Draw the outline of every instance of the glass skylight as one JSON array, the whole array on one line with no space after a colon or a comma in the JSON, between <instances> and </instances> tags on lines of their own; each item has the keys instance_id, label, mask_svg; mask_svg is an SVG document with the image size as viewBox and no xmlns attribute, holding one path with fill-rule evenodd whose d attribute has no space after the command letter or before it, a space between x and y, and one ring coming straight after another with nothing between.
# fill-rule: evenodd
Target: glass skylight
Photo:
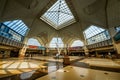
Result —
<instances>
[{"instance_id":1,"label":"glass skylight","mask_svg":"<svg viewBox=\"0 0 120 80\"><path fill-rule=\"evenodd\" d=\"M51 48L55 48L60 47L58 48L64 47L64 46L63 42L61 38L54 37L51 41L49 45Z\"/></svg>"},{"instance_id":2,"label":"glass skylight","mask_svg":"<svg viewBox=\"0 0 120 80\"><path fill-rule=\"evenodd\" d=\"M23 36L25 36L27 31L30 29L24 24L25 23L21 20L16 20L12 21L9 21L3 22L3 24L15 31Z\"/></svg>"},{"instance_id":3,"label":"glass skylight","mask_svg":"<svg viewBox=\"0 0 120 80\"><path fill-rule=\"evenodd\" d=\"M104 31L106 30L101 28L100 28L93 25L91 26L87 29L84 31L86 39L90 38L91 37Z\"/></svg>"},{"instance_id":4,"label":"glass skylight","mask_svg":"<svg viewBox=\"0 0 120 80\"><path fill-rule=\"evenodd\" d=\"M73 42L71 46L72 47L84 46L83 42L79 40L77 40Z\"/></svg>"},{"instance_id":5,"label":"glass skylight","mask_svg":"<svg viewBox=\"0 0 120 80\"><path fill-rule=\"evenodd\" d=\"M47 10L48 11L44 13L40 18L41 19L56 29L60 29L71 24L75 22L75 19L67 4L65 1L66 0L57 0L57 2L51 7Z\"/></svg>"}]
</instances>

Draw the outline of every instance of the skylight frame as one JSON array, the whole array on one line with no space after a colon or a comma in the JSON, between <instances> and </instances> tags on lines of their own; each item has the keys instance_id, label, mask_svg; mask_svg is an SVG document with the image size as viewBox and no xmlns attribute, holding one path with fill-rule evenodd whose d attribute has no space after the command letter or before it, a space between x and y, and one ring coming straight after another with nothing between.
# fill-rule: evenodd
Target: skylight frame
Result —
<instances>
[{"instance_id":1,"label":"skylight frame","mask_svg":"<svg viewBox=\"0 0 120 80\"><path fill-rule=\"evenodd\" d=\"M58 30L62 28L70 25L76 22L75 18L72 13L65 0L57 0L55 4L52 5L54 6L52 6L39 18L54 28Z\"/></svg>"}]
</instances>

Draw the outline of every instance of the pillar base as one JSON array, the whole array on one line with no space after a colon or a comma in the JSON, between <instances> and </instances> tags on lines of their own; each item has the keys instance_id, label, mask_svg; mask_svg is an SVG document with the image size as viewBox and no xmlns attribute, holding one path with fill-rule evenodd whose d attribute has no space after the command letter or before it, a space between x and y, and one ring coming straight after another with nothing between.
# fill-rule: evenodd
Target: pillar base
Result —
<instances>
[{"instance_id":1,"label":"pillar base","mask_svg":"<svg viewBox=\"0 0 120 80\"><path fill-rule=\"evenodd\" d=\"M26 56L23 54L19 54L19 58L24 58Z\"/></svg>"},{"instance_id":2,"label":"pillar base","mask_svg":"<svg viewBox=\"0 0 120 80\"><path fill-rule=\"evenodd\" d=\"M115 55L117 56L117 59L120 59L120 54Z\"/></svg>"}]
</instances>

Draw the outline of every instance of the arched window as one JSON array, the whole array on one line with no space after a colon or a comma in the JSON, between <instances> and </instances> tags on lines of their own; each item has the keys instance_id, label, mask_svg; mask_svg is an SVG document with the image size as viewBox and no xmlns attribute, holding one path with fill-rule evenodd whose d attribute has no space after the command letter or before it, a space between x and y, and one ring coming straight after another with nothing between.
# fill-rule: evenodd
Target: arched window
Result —
<instances>
[{"instance_id":1,"label":"arched window","mask_svg":"<svg viewBox=\"0 0 120 80\"><path fill-rule=\"evenodd\" d=\"M71 47L73 47L84 46L83 42L79 40L75 40L72 44Z\"/></svg>"},{"instance_id":2,"label":"arched window","mask_svg":"<svg viewBox=\"0 0 120 80\"><path fill-rule=\"evenodd\" d=\"M64 45L62 39L58 37L59 38L56 37L52 38L52 39L49 45L50 48L55 48L60 47L58 48L64 47Z\"/></svg>"},{"instance_id":3,"label":"arched window","mask_svg":"<svg viewBox=\"0 0 120 80\"><path fill-rule=\"evenodd\" d=\"M87 29L84 31L84 35L89 45L90 44L91 44L103 41L109 39L110 39L110 35L109 35L108 31L102 28L101 28L93 25L91 26Z\"/></svg>"},{"instance_id":4,"label":"arched window","mask_svg":"<svg viewBox=\"0 0 120 80\"><path fill-rule=\"evenodd\" d=\"M28 41L27 45L32 45L37 46L41 46L41 44L39 43L37 39L32 38L31 37Z\"/></svg>"}]
</instances>

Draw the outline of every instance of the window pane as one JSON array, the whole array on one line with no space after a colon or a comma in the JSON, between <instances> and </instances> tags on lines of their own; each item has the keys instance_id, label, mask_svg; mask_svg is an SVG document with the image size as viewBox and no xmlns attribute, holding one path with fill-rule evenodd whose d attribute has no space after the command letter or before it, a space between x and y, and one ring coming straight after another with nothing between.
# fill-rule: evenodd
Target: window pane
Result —
<instances>
[{"instance_id":1,"label":"window pane","mask_svg":"<svg viewBox=\"0 0 120 80\"><path fill-rule=\"evenodd\" d=\"M28 41L27 45L32 45L37 46L41 46L41 44L39 43L37 39L32 38L31 37Z\"/></svg>"},{"instance_id":2,"label":"window pane","mask_svg":"<svg viewBox=\"0 0 120 80\"><path fill-rule=\"evenodd\" d=\"M83 42L79 40L77 40L73 42L71 46L72 47L83 46L84 46Z\"/></svg>"},{"instance_id":3,"label":"window pane","mask_svg":"<svg viewBox=\"0 0 120 80\"><path fill-rule=\"evenodd\" d=\"M61 38L54 37L51 41L49 45L49 47L54 48L60 47L64 47L64 46L63 42Z\"/></svg>"},{"instance_id":4,"label":"window pane","mask_svg":"<svg viewBox=\"0 0 120 80\"><path fill-rule=\"evenodd\" d=\"M25 36L26 32L29 28L26 26L22 20L16 20L12 21L7 21L2 23L16 32L23 36Z\"/></svg>"},{"instance_id":5,"label":"window pane","mask_svg":"<svg viewBox=\"0 0 120 80\"><path fill-rule=\"evenodd\" d=\"M106 29L98 28L98 27L91 25L93 26L91 26L86 30L84 31L86 38L86 39L91 37L104 31Z\"/></svg>"},{"instance_id":6,"label":"window pane","mask_svg":"<svg viewBox=\"0 0 120 80\"><path fill-rule=\"evenodd\" d=\"M110 39L110 35L109 35L108 31L105 31L107 30L91 25L93 26L91 26L86 30L84 31L85 37L87 40L88 44L92 44L103 41L109 39Z\"/></svg>"}]
</instances>

